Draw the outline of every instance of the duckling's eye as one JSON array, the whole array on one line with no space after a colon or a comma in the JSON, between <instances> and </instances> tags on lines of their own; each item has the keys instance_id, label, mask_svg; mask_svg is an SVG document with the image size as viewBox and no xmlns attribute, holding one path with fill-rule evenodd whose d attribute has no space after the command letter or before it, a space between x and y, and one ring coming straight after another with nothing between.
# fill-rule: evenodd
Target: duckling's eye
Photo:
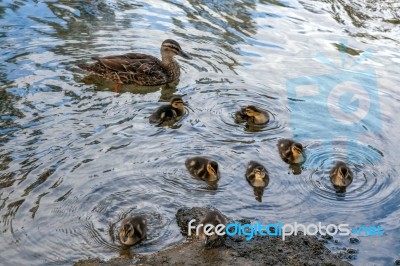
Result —
<instances>
[{"instance_id":1,"label":"duckling's eye","mask_svg":"<svg viewBox=\"0 0 400 266\"><path fill-rule=\"evenodd\" d=\"M178 106L183 104L183 102L179 101L175 101L175 103L174 101L172 105L174 106Z\"/></svg>"}]
</instances>

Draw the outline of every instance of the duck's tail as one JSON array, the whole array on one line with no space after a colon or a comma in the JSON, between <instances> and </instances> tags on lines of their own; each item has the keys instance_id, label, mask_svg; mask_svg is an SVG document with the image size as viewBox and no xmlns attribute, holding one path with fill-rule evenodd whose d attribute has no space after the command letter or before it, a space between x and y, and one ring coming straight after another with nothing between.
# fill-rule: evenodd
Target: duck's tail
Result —
<instances>
[{"instance_id":1,"label":"duck's tail","mask_svg":"<svg viewBox=\"0 0 400 266\"><path fill-rule=\"evenodd\" d=\"M108 72L106 67L99 61L97 57L92 57L92 59L97 61L97 62L86 64L88 63L82 63L77 65L77 66L86 71L95 73L99 75L106 75L107 73Z\"/></svg>"},{"instance_id":2,"label":"duck's tail","mask_svg":"<svg viewBox=\"0 0 400 266\"><path fill-rule=\"evenodd\" d=\"M81 63L77 65L80 68L87 71L92 71L96 72L96 71L99 67L97 63L99 62L94 62L96 63L89 63L91 64L85 63ZM91 57L92 60L99 61L99 57Z\"/></svg>"}]
</instances>

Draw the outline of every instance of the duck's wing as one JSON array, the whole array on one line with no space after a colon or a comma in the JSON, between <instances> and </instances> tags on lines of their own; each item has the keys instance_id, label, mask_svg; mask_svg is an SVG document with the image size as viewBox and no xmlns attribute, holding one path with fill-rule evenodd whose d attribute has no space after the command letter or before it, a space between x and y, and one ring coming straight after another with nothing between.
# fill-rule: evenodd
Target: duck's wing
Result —
<instances>
[{"instance_id":1,"label":"duck's wing","mask_svg":"<svg viewBox=\"0 0 400 266\"><path fill-rule=\"evenodd\" d=\"M155 65L161 66L161 61L157 58L153 56L144 54L136 53L129 53L122 55L116 55L104 57L100 57L94 58L96 60L106 68L118 72L124 72L143 73L150 74Z\"/></svg>"},{"instance_id":2,"label":"duck's wing","mask_svg":"<svg viewBox=\"0 0 400 266\"><path fill-rule=\"evenodd\" d=\"M93 64L94 68L101 69L97 71L93 68L92 71L100 73L104 71L108 73L116 73L121 81L126 84L133 83L141 85L154 84L163 84L168 83L168 74L166 70L162 65L160 60L154 56L137 53L128 53L128 54L95 58L93 59L97 60L97 63Z\"/></svg>"},{"instance_id":3,"label":"duck's wing","mask_svg":"<svg viewBox=\"0 0 400 266\"><path fill-rule=\"evenodd\" d=\"M174 119L177 115L176 111L169 105L165 105L161 106L151 115L149 119L150 123L155 123L159 125L167 121Z\"/></svg>"}]
</instances>

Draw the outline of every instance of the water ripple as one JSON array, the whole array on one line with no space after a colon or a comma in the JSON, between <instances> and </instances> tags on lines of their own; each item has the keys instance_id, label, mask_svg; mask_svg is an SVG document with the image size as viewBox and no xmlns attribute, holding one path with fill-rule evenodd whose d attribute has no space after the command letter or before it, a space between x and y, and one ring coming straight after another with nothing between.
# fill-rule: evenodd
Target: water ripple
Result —
<instances>
[{"instance_id":1,"label":"water ripple","mask_svg":"<svg viewBox=\"0 0 400 266\"><path fill-rule=\"evenodd\" d=\"M85 2L75 0L41 1L3 1L0 5L0 46L2 50L0 70L0 229L4 240L0 246L7 251L0 254L0 260L8 265L71 264L80 259L99 256L104 259L141 253L152 253L184 240L175 223L175 212L179 207L212 206L233 217L288 222L350 222L354 224L380 224L388 232L384 239L377 238L359 243L359 250L371 251L371 245L387 260L392 260L398 255L399 211L400 206L397 151L399 120L396 114L399 102L397 88L399 83L398 36L398 3L389 0L376 3L361 1L281 1L269 0L224 1L176 0L135 2L124 0L100 0ZM369 51L373 55L356 67L372 69L377 73L380 107L380 116L361 125L356 139L334 138L329 141L323 138L323 132L337 130L327 124L323 115L304 116L304 125L311 125L312 137L298 136L306 147L306 162L296 169L280 160L276 146L278 139L291 137L295 133L293 104L299 97L287 99L286 83L288 79L300 77L316 77L338 71L356 73L357 69L334 69L314 59L317 53L324 54L334 65L341 66L341 50L353 64ZM93 57L130 52L146 53L159 57L160 43L167 38L176 39L193 60L178 59L182 72L179 82L163 86L143 87L132 85L121 86L119 94L114 92L112 83L86 76L76 65ZM149 222L149 235L146 240L128 250L122 249L117 236L118 227L122 218L136 214L145 215ZM187 158L199 154L218 160L222 174L217 186L212 187L189 176L184 163ZM188 104L187 114L173 126L157 127L148 123L149 116L157 107L179 93ZM251 160L259 161L269 170L270 182L259 203L244 176L246 165ZM329 171L335 160L344 160L352 167L355 177L344 196L336 194L329 180ZM245 105L256 105L268 112L272 119L265 127L253 128L234 122L234 113ZM365 265L374 259L370 252L360 252L354 264ZM320 107L326 105L325 98L312 101ZM340 43L343 38L349 40L344 49ZM334 111L340 107L332 104Z\"/></svg>"}]
</instances>

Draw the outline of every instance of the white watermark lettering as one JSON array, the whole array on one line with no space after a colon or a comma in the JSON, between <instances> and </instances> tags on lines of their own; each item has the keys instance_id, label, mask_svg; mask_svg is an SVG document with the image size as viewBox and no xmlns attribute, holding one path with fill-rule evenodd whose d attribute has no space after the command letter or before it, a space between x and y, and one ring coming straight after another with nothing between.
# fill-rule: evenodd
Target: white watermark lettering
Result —
<instances>
[{"instance_id":1,"label":"white watermark lettering","mask_svg":"<svg viewBox=\"0 0 400 266\"><path fill-rule=\"evenodd\" d=\"M383 236L383 228L379 226L367 226L363 225L352 229L351 230L349 224L332 224L324 225L320 222L314 224L312 223L307 225L295 222L292 224L285 224L281 222L267 224L265 225L259 221L254 224L243 224L236 222L225 225L223 224L219 224L215 226L211 224L202 224L194 225L197 220L193 219L188 223L188 236L191 236L194 230L197 237L202 234L209 236L215 235L222 236L226 235L231 236L244 236L247 241L251 240L256 236L280 236L284 241L288 236L297 235L300 233L312 236L319 234L323 236L328 235L333 236L335 235L348 236L353 233L359 236Z\"/></svg>"}]
</instances>

